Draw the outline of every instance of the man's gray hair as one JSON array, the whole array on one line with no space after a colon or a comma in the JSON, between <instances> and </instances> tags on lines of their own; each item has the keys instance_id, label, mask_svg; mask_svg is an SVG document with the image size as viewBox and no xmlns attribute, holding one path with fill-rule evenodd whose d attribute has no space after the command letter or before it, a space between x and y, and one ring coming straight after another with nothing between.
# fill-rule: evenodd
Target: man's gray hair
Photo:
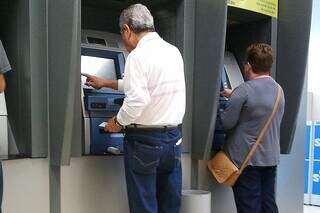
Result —
<instances>
[{"instance_id":1,"label":"man's gray hair","mask_svg":"<svg viewBox=\"0 0 320 213\"><path fill-rule=\"evenodd\" d=\"M123 10L120 16L119 24L120 28L121 31L126 23L134 33L139 33L148 31L151 32L155 31L154 24L153 15L152 17L151 13L147 7L141 4L134 4Z\"/></svg>"}]
</instances>

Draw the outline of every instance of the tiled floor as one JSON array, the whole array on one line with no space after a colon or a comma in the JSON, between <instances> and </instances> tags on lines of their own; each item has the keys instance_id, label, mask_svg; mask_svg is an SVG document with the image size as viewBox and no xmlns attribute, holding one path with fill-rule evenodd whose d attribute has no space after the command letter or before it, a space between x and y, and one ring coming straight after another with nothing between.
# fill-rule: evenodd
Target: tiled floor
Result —
<instances>
[{"instance_id":1,"label":"tiled floor","mask_svg":"<svg viewBox=\"0 0 320 213\"><path fill-rule=\"evenodd\" d=\"M305 205L304 209L304 213L320 213L320 207L316 206L311 206Z\"/></svg>"}]
</instances>

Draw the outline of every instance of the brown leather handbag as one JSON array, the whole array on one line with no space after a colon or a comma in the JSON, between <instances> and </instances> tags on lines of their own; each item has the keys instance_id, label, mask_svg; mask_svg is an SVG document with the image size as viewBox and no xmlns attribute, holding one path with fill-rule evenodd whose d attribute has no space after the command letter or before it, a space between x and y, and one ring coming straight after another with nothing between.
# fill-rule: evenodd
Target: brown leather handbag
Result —
<instances>
[{"instance_id":1,"label":"brown leather handbag","mask_svg":"<svg viewBox=\"0 0 320 213\"><path fill-rule=\"evenodd\" d=\"M218 152L212 159L207 162L207 165L210 171L213 175L217 182L227 186L233 186L245 168L246 168L249 161L251 159L262 140L270 125L273 118L278 110L279 105L281 97L281 88L279 84L278 86L277 93L277 97L271 115L261 130L255 143L250 150L240 168L238 168L223 150Z\"/></svg>"}]
</instances>

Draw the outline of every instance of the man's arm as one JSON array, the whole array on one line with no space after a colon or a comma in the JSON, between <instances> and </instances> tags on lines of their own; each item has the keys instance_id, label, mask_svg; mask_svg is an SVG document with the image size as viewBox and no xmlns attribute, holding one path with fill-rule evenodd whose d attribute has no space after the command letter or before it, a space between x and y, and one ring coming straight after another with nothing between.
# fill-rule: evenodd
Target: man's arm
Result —
<instances>
[{"instance_id":1,"label":"man's arm","mask_svg":"<svg viewBox=\"0 0 320 213\"><path fill-rule=\"evenodd\" d=\"M231 129L235 127L239 119L242 108L247 99L247 94L244 88L241 85L232 92L226 108L221 114L221 120L224 128L227 130Z\"/></svg>"},{"instance_id":2,"label":"man's arm","mask_svg":"<svg viewBox=\"0 0 320 213\"><path fill-rule=\"evenodd\" d=\"M129 55L126 62L125 81L125 98L122 106L119 111L117 115L117 121L123 126L125 126L135 122L135 121L141 114L150 101L150 96L148 88L148 82L147 77L139 60Z\"/></svg>"},{"instance_id":3,"label":"man's arm","mask_svg":"<svg viewBox=\"0 0 320 213\"><path fill-rule=\"evenodd\" d=\"M123 80L108 80L104 79L91 75L84 73L80 74L84 76L87 78L85 84L88 86L90 86L96 89L100 89L104 87L111 88L115 90L118 90L122 88L117 84L122 84L117 82Z\"/></svg>"}]
</instances>

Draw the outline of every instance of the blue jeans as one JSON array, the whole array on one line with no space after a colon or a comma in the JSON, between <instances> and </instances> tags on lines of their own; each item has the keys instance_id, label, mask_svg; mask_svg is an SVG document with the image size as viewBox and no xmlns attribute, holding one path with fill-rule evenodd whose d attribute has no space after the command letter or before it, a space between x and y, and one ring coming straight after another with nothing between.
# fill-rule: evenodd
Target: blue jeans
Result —
<instances>
[{"instance_id":1,"label":"blue jeans","mask_svg":"<svg viewBox=\"0 0 320 213\"><path fill-rule=\"evenodd\" d=\"M181 160L181 146L175 144L181 137L181 130L177 128L176 129L164 131L165 130L150 130L126 131L124 146L124 159L128 197L130 210L130 213L179 213L181 204L181 189L182 183Z\"/></svg>"},{"instance_id":2,"label":"blue jeans","mask_svg":"<svg viewBox=\"0 0 320 213\"><path fill-rule=\"evenodd\" d=\"M277 205L275 199L275 190L276 172L277 168L276 166L268 167L258 167L248 166L243 172L237 181L233 188L234 195L235 201L237 208L237 213L278 213Z\"/></svg>"}]
</instances>

